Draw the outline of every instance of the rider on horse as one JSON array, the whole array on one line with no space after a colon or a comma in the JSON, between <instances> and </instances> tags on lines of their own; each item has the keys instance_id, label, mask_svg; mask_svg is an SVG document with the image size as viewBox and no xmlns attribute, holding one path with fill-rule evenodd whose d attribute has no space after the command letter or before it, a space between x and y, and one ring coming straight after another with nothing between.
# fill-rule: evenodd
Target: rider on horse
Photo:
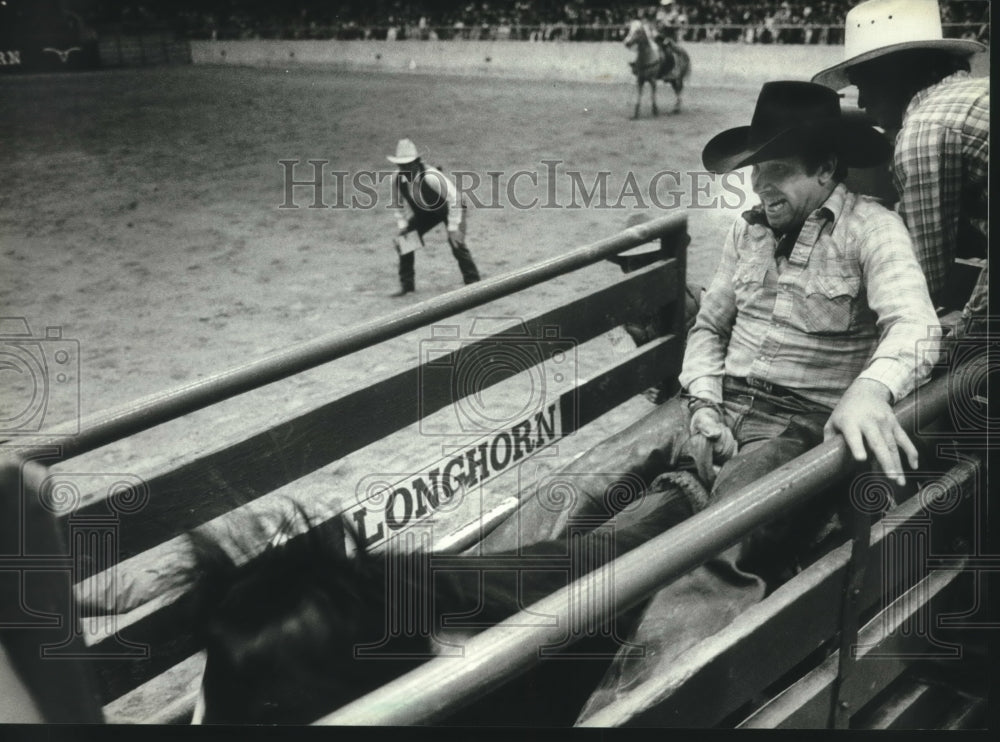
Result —
<instances>
[{"instance_id":1,"label":"rider on horse","mask_svg":"<svg viewBox=\"0 0 1000 742\"><path fill-rule=\"evenodd\" d=\"M660 10L648 14L653 34L652 38L659 46L663 54L659 77L666 80L676 64L676 46L667 17Z\"/></svg>"},{"instance_id":2,"label":"rider on horse","mask_svg":"<svg viewBox=\"0 0 1000 742\"><path fill-rule=\"evenodd\" d=\"M645 12L640 19L645 34L661 51L661 60L659 70L655 78L666 80L676 65L676 58L675 51L677 47L668 29L665 17L661 17L659 12L650 10ZM629 63L634 75L637 74L637 61L633 61Z\"/></svg>"},{"instance_id":3,"label":"rider on horse","mask_svg":"<svg viewBox=\"0 0 1000 742\"><path fill-rule=\"evenodd\" d=\"M666 17L661 25L654 11L648 11L641 16L631 21L624 39L624 46L637 49L637 57L629 64L636 78L638 93L635 112L633 118L638 118L643 86L648 83L651 91L653 115L657 114L655 95L656 81L661 80L670 84L673 88L677 99L674 111L679 113L681 105L681 95L685 80L690 73L690 60L684 49L673 40L672 35L674 28Z\"/></svg>"}]
</instances>

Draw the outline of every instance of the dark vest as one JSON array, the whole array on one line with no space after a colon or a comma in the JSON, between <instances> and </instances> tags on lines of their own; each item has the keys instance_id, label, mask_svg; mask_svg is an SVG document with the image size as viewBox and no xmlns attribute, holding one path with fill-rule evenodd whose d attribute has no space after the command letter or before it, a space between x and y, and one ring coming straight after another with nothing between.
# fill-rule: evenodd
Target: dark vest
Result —
<instances>
[{"instance_id":1,"label":"dark vest","mask_svg":"<svg viewBox=\"0 0 1000 742\"><path fill-rule=\"evenodd\" d=\"M413 184L410 180L408 174L399 173L398 178L399 187L401 195L415 213L434 214L446 214L448 210L448 205L443 193L439 193L435 188L430 185L429 181L433 179L438 180L439 176L433 175L428 177L425 170L421 170L421 175L417 177L418 193L413 194Z\"/></svg>"}]
</instances>

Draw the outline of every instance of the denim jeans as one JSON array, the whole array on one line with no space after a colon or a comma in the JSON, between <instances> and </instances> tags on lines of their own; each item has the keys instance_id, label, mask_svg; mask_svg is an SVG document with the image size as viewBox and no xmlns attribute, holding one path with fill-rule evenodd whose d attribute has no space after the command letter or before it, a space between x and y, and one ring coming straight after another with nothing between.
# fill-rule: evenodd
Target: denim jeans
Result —
<instances>
[{"instance_id":1,"label":"denim jeans","mask_svg":"<svg viewBox=\"0 0 1000 742\"><path fill-rule=\"evenodd\" d=\"M797 556L829 528L833 506L811 504L755 531L738 544L657 591L644 606L628 642L646 647L642 658L626 648L614 659L602 682L581 711L581 720L642 682L700 640L714 634L794 572ZM690 418L685 401L677 396L569 464L549 481L563 480L574 485L573 498L555 498L540 490L529 495L516 512L482 541L483 552L505 551L561 536L576 519L615 517L616 529L647 523L660 530L647 534L651 538L697 510L696 503L665 503L664 498L679 498L677 491L650 491L654 478L669 470L695 470L689 427ZM739 452L721 467L709 494L709 504L726 500L740 489L819 444L831 410L783 390L750 386L745 380L726 378L724 385L724 418L738 442ZM661 517L666 508L676 516L673 523Z\"/></svg>"},{"instance_id":2,"label":"denim jeans","mask_svg":"<svg viewBox=\"0 0 1000 742\"><path fill-rule=\"evenodd\" d=\"M464 205L461 209L461 219L456 230L448 232L448 243L454 257L458 264L465 283L469 284L480 280L480 275L465 241L466 229L466 210ZM441 209L436 211L419 211L412 215L408 222L407 229L416 231L423 242L423 235L439 224L447 225L448 209ZM413 252L400 256L400 267L399 271L401 283L404 287L412 287L415 282L415 256Z\"/></svg>"},{"instance_id":3,"label":"denim jeans","mask_svg":"<svg viewBox=\"0 0 1000 742\"><path fill-rule=\"evenodd\" d=\"M753 532L743 541L657 591L647 602L629 641L645 648L643 656L620 651L580 714L580 722L669 667L684 652L702 640L719 632L747 608L763 599L768 591L793 575L799 557L815 547L835 519L836 503L827 498L818 504L813 502ZM727 380L724 391L726 420L740 444L739 453L722 467L712 492L712 502L721 502L749 483L798 456L822 441L822 429L830 411L792 396L756 390L737 380Z\"/></svg>"},{"instance_id":4,"label":"denim jeans","mask_svg":"<svg viewBox=\"0 0 1000 742\"><path fill-rule=\"evenodd\" d=\"M658 475L671 471L695 471L695 453L691 445L690 418L684 398L674 397L625 429L608 438L546 480L542 487L529 495L513 514L480 543L483 553L507 551L563 536L573 519L601 520L627 509L631 519L641 518L662 504L661 498L674 496L669 492L650 493L650 486ZM740 380L727 378L724 387L724 418L738 442L739 453L723 465L712 488L710 502L718 501L818 444L822 439L822 428L831 410L790 393L751 388Z\"/></svg>"}]
</instances>

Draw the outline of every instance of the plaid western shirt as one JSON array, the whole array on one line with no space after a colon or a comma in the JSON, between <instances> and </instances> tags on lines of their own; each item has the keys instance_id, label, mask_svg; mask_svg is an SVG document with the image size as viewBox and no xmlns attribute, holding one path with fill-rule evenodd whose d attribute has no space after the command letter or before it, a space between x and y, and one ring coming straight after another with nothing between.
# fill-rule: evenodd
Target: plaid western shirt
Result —
<instances>
[{"instance_id":1,"label":"plaid western shirt","mask_svg":"<svg viewBox=\"0 0 1000 742\"><path fill-rule=\"evenodd\" d=\"M931 296L938 300L955 257L986 257L988 222L989 117L989 79L973 78L962 70L915 94L907 107L895 144L893 175L900 198L898 209L912 236L917 257L926 275ZM978 306L985 314L986 282L984 274L976 288L969 309Z\"/></svg>"},{"instance_id":2,"label":"plaid western shirt","mask_svg":"<svg viewBox=\"0 0 1000 742\"><path fill-rule=\"evenodd\" d=\"M906 228L898 215L839 184L821 207L808 216L787 258L774 256L778 242L759 205L736 220L724 244L720 264L704 296L697 319L689 335L679 382L693 395L721 403L723 376L728 375L777 384L813 401L833 408L849 385L859 376L884 383L897 401L926 379L936 358L936 342L920 342L939 337L940 327Z\"/></svg>"}]
</instances>

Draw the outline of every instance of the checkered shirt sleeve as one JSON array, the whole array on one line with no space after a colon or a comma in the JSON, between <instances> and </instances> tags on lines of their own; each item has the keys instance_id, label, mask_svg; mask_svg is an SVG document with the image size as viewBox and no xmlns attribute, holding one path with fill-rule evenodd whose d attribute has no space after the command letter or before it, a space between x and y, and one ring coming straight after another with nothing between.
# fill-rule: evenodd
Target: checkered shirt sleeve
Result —
<instances>
[{"instance_id":1,"label":"checkered shirt sleeve","mask_svg":"<svg viewBox=\"0 0 1000 742\"><path fill-rule=\"evenodd\" d=\"M686 349L679 381L690 394L719 403L723 402L722 391L726 355L737 311L733 280L737 261L736 244L743 220L737 220L727 235L717 269L703 296L697 317L687 339Z\"/></svg>"},{"instance_id":2,"label":"checkered shirt sleeve","mask_svg":"<svg viewBox=\"0 0 1000 742\"><path fill-rule=\"evenodd\" d=\"M979 184L984 192L983 204L988 200L989 130L989 93L973 79L960 73L916 95L908 107L902 128L897 138L894 157L894 181L900 197L898 209L910 232L918 260L926 275L931 296L938 300L956 253L960 221L971 184Z\"/></svg>"},{"instance_id":3,"label":"checkered shirt sleeve","mask_svg":"<svg viewBox=\"0 0 1000 742\"><path fill-rule=\"evenodd\" d=\"M868 306L875 314L880 337L866 367L857 377L880 381L891 391L894 402L904 397L918 385L928 379L933 365L937 361L936 345L942 331L928 293L926 280L909 245L910 240L905 227L898 218L869 221L870 227L861 240L859 254Z\"/></svg>"}]
</instances>

